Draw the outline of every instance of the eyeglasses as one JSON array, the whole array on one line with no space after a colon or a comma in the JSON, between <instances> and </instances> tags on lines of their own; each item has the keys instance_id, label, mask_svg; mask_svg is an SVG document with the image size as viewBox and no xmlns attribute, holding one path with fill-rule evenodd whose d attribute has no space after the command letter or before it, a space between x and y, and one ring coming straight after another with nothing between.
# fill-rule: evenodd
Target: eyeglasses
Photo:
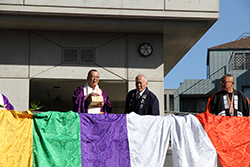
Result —
<instances>
[{"instance_id":1,"label":"eyeglasses","mask_svg":"<svg viewBox=\"0 0 250 167\"><path fill-rule=\"evenodd\" d=\"M231 83L234 81L220 81L220 84L224 84Z\"/></svg>"},{"instance_id":2,"label":"eyeglasses","mask_svg":"<svg viewBox=\"0 0 250 167\"><path fill-rule=\"evenodd\" d=\"M101 77L99 76L90 76L91 79L99 79Z\"/></svg>"}]
</instances>

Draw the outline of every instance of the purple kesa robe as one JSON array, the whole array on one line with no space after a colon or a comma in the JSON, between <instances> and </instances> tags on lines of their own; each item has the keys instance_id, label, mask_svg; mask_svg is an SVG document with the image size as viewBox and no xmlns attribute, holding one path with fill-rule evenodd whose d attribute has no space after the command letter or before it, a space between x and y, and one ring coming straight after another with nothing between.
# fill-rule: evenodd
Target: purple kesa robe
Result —
<instances>
[{"instance_id":1,"label":"purple kesa robe","mask_svg":"<svg viewBox=\"0 0 250 167\"><path fill-rule=\"evenodd\" d=\"M4 102L2 103L4 104L0 104L0 105L8 110L14 110L14 108L10 102L8 101L7 97L2 94L0 94L0 98L3 98L0 100L1 102L0 103Z\"/></svg>"},{"instance_id":2,"label":"purple kesa robe","mask_svg":"<svg viewBox=\"0 0 250 167\"><path fill-rule=\"evenodd\" d=\"M76 88L72 98L72 111L76 112L87 113L88 113L88 105L87 107L85 100L84 102L85 97L84 92L84 88L85 87L81 86L77 88ZM101 108L101 112L108 113L110 113L112 110L112 105L108 97L108 96L104 90L102 90L103 101L104 103L103 107Z\"/></svg>"}]
</instances>

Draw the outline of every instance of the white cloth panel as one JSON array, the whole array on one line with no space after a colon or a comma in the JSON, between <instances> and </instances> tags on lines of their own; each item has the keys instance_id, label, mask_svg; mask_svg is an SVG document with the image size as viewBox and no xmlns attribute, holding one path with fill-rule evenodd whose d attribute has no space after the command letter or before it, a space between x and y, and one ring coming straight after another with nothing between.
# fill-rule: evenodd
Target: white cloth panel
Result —
<instances>
[{"instance_id":1,"label":"white cloth panel","mask_svg":"<svg viewBox=\"0 0 250 167\"><path fill-rule=\"evenodd\" d=\"M141 116L136 114L132 112L133 113L127 114L127 125L129 144L131 167L163 167L167 151L169 144L170 129L171 121L171 116L162 117L160 116Z\"/></svg>"},{"instance_id":2,"label":"white cloth panel","mask_svg":"<svg viewBox=\"0 0 250 167\"><path fill-rule=\"evenodd\" d=\"M237 111L238 109L238 95L234 95L234 107Z\"/></svg>"},{"instance_id":3,"label":"white cloth panel","mask_svg":"<svg viewBox=\"0 0 250 167\"><path fill-rule=\"evenodd\" d=\"M172 115L173 121L172 120L171 135L172 155L173 159L174 167L217 167L217 154L215 149L208 136L200 123L196 117L192 115L182 116L176 116Z\"/></svg>"},{"instance_id":4,"label":"white cloth panel","mask_svg":"<svg viewBox=\"0 0 250 167\"><path fill-rule=\"evenodd\" d=\"M3 96L0 92L0 105L4 106L4 101Z\"/></svg>"},{"instance_id":5,"label":"white cloth panel","mask_svg":"<svg viewBox=\"0 0 250 167\"><path fill-rule=\"evenodd\" d=\"M84 87L84 95L87 96L89 94L93 93L93 92L98 94L101 95L102 95L102 92L98 85L96 85L94 90L89 86L88 81ZM100 112L101 108L99 107L92 107L88 106L88 113L93 114L100 114Z\"/></svg>"}]
</instances>

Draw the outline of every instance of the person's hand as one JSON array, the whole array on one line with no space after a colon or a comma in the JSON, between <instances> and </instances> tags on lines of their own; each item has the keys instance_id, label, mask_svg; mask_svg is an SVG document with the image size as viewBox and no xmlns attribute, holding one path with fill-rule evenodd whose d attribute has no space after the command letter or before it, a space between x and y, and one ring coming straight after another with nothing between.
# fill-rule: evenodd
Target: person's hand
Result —
<instances>
[{"instance_id":1,"label":"person's hand","mask_svg":"<svg viewBox=\"0 0 250 167\"><path fill-rule=\"evenodd\" d=\"M101 96L98 94L93 92L90 94L86 95L84 100L89 99L87 98L91 98L91 96Z\"/></svg>"},{"instance_id":2,"label":"person's hand","mask_svg":"<svg viewBox=\"0 0 250 167\"><path fill-rule=\"evenodd\" d=\"M95 106L98 107L103 107L104 103L102 102L103 103L99 103Z\"/></svg>"},{"instance_id":3,"label":"person's hand","mask_svg":"<svg viewBox=\"0 0 250 167\"><path fill-rule=\"evenodd\" d=\"M92 96L101 96L97 93L95 93L93 92L89 95Z\"/></svg>"},{"instance_id":4,"label":"person's hand","mask_svg":"<svg viewBox=\"0 0 250 167\"><path fill-rule=\"evenodd\" d=\"M94 107L103 107L104 103L102 102L103 103L99 103ZM92 91L91 96L101 96L99 94L93 92Z\"/></svg>"}]
</instances>

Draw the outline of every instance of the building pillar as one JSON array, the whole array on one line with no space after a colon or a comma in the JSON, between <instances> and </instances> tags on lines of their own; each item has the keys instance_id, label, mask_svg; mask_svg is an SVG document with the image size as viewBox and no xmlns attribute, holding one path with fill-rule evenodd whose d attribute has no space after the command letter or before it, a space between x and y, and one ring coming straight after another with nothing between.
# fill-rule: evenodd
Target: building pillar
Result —
<instances>
[{"instance_id":1,"label":"building pillar","mask_svg":"<svg viewBox=\"0 0 250 167\"><path fill-rule=\"evenodd\" d=\"M1 82L0 93L4 94L8 99L11 104L13 105L15 110L22 111L29 109L29 79L5 79L1 78L0 81Z\"/></svg>"}]
</instances>

